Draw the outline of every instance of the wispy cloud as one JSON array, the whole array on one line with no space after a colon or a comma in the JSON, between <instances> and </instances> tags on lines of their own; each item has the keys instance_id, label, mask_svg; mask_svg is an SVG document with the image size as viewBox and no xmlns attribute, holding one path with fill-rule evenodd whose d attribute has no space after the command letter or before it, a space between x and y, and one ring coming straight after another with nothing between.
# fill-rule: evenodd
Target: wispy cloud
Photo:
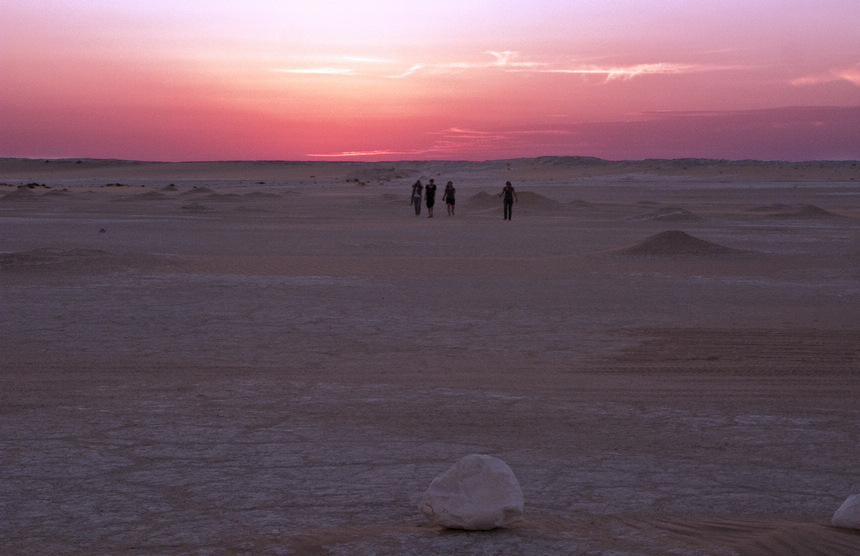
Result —
<instances>
[{"instance_id":1,"label":"wispy cloud","mask_svg":"<svg viewBox=\"0 0 860 556\"><path fill-rule=\"evenodd\" d=\"M405 78L410 76L421 70L425 66L418 64L420 65L415 65L408 69L404 72L400 74L387 76L396 79Z\"/></svg>"},{"instance_id":2,"label":"wispy cloud","mask_svg":"<svg viewBox=\"0 0 860 556\"><path fill-rule=\"evenodd\" d=\"M355 70L348 68L320 67L316 68L303 68L281 69L272 70L278 73L297 74L329 75L350 75L355 74Z\"/></svg>"},{"instance_id":3,"label":"wispy cloud","mask_svg":"<svg viewBox=\"0 0 860 556\"><path fill-rule=\"evenodd\" d=\"M526 145L537 146L556 143L560 137L574 135L573 131L561 129L496 130L490 131L456 127L452 127L443 130L426 133L432 139L425 148L410 150L388 150L348 151L329 153L315 153L305 154L309 157L333 159L344 158L372 158L381 159L387 157L447 158L464 156L473 157L477 154L493 152L514 152Z\"/></svg>"},{"instance_id":4,"label":"wispy cloud","mask_svg":"<svg viewBox=\"0 0 860 556\"><path fill-rule=\"evenodd\" d=\"M793 86L810 86L823 84L843 81L851 83L856 86L860 87L860 62L851 67L832 69L826 72L804 76L790 81Z\"/></svg>"},{"instance_id":5,"label":"wispy cloud","mask_svg":"<svg viewBox=\"0 0 860 556\"><path fill-rule=\"evenodd\" d=\"M313 58L308 66L288 68L275 68L270 71L277 73L323 75L350 75L355 76L372 74L373 67L394 65L398 63L394 60L373 57L353 56L334 56L336 57Z\"/></svg>"},{"instance_id":6,"label":"wispy cloud","mask_svg":"<svg viewBox=\"0 0 860 556\"><path fill-rule=\"evenodd\" d=\"M820 160L831 159L854 160L859 156L856 138L860 113L859 107L796 107L790 108L738 111L646 112L631 120L579 123L542 128L486 130L461 127L452 127L428 133L425 145L411 151L393 150L352 151L308 156L326 158L360 158L381 160L428 159L484 160L495 158L574 154L612 159L670 158L707 158L781 160Z\"/></svg>"},{"instance_id":7,"label":"wispy cloud","mask_svg":"<svg viewBox=\"0 0 860 556\"><path fill-rule=\"evenodd\" d=\"M273 70L281 73L302 74L317 74L363 76L373 76L394 79L404 79L421 74L428 75L451 74L482 71L494 71L524 73L552 73L602 77L604 82L620 80L629 80L648 75L673 75L738 68L731 68L672 62L652 62L626 65L574 64L566 62L539 60L523 58L518 51L490 51L484 52L485 58L477 61L454 61L434 64L416 63L409 66L401 72L392 73L382 66L397 65L396 61L376 58L356 57L339 57L330 59L320 67L281 69Z\"/></svg>"},{"instance_id":8,"label":"wispy cloud","mask_svg":"<svg viewBox=\"0 0 860 556\"><path fill-rule=\"evenodd\" d=\"M395 156L418 154L418 153L402 151L382 150L372 150L368 151L345 151L337 153L310 153L305 155L309 157L320 158L345 158L368 157Z\"/></svg>"},{"instance_id":9,"label":"wispy cloud","mask_svg":"<svg viewBox=\"0 0 860 556\"><path fill-rule=\"evenodd\" d=\"M647 63L624 66L588 66L569 68L551 68L536 70L545 73L555 73L589 75L603 76L607 82L617 80L628 80L647 75L671 75L701 72L707 68L691 64L671 63Z\"/></svg>"}]
</instances>

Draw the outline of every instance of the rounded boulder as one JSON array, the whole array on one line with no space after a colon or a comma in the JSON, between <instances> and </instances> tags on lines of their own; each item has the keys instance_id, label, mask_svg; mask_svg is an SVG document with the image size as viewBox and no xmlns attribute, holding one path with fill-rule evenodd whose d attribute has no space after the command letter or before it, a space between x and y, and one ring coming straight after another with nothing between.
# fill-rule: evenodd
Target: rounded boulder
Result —
<instances>
[{"instance_id":1,"label":"rounded boulder","mask_svg":"<svg viewBox=\"0 0 860 556\"><path fill-rule=\"evenodd\" d=\"M512 470L504 461L489 455L472 454L462 458L448 470L434 479L423 496L419 507L422 512L433 524L452 529L477 530L489 530L505 526L522 520L524 501L522 490Z\"/></svg>"}]
</instances>

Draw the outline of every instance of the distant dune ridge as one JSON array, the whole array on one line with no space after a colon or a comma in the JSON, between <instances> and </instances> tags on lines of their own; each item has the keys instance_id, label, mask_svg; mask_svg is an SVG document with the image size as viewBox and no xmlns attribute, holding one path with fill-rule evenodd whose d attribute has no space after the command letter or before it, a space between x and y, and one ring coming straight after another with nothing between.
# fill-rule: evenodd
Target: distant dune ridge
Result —
<instances>
[{"instance_id":1,"label":"distant dune ridge","mask_svg":"<svg viewBox=\"0 0 860 556\"><path fill-rule=\"evenodd\" d=\"M383 183L421 179L438 178L440 173L461 171L478 172L513 179L564 179L637 174L729 179L734 178L791 181L830 180L841 181L860 181L860 167L858 161L816 161L802 162L696 159L611 161L587 157L555 156L477 162L457 161L328 162L302 161L223 161L201 162L158 162L90 159L34 159L0 158L0 175L5 179L29 179L44 181L70 179L115 179L118 175L127 180L148 179L229 179L252 180L303 179L308 180L337 178L365 183Z\"/></svg>"}]
</instances>

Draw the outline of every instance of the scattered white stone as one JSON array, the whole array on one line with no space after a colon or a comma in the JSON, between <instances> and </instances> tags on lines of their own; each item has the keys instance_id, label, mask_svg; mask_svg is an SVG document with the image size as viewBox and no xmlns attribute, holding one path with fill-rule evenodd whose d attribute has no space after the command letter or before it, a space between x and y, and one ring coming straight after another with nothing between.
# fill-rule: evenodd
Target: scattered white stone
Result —
<instances>
[{"instance_id":1,"label":"scattered white stone","mask_svg":"<svg viewBox=\"0 0 860 556\"><path fill-rule=\"evenodd\" d=\"M860 494L849 496L835 513L832 519L831 524L836 527L845 528L856 529L860 530Z\"/></svg>"},{"instance_id":2,"label":"scattered white stone","mask_svg":"<svg viewBox=\"0 0 860 556\"><path fill-rule=\"evenodd\" d=\"M462 458L447 471L434 479L425 493L419 507L422 512L432 523L451 529L478 530L490 530L523 520L524 500L522 490L513 472L505 462L492 456L473 454Z\"/></svg>"}]
</instances>

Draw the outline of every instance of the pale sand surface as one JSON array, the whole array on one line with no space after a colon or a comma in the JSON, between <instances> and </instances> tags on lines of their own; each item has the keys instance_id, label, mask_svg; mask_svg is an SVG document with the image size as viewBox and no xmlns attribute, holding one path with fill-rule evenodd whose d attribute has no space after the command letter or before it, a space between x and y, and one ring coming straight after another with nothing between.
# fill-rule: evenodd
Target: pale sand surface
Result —
<instances>
[{"instance_id":1,"label":"pale sand surface","mask_svg":"<svg viewBox=\"0 0 860 556\"><path fill-rule=\"evenodd\" d=\"M0 544L3 554L860 554L860 532L829 527L831 515L848 495L860 493L860 256L860 174L856 163L708 163L701 161L606 163L576 158L478 163L143 163L0 160ZM468 453L491 453L511 465L526 495L526 521L507 529L481 533L447 532L427 525L416 506L431 479ZM411 182L431 178L457 186L457 217L448 217L439 191L435 218L416 217L407 203ZM498 191L511 178L520 196L511 222L502 221Z\"/></svg>"}]
</instances>

